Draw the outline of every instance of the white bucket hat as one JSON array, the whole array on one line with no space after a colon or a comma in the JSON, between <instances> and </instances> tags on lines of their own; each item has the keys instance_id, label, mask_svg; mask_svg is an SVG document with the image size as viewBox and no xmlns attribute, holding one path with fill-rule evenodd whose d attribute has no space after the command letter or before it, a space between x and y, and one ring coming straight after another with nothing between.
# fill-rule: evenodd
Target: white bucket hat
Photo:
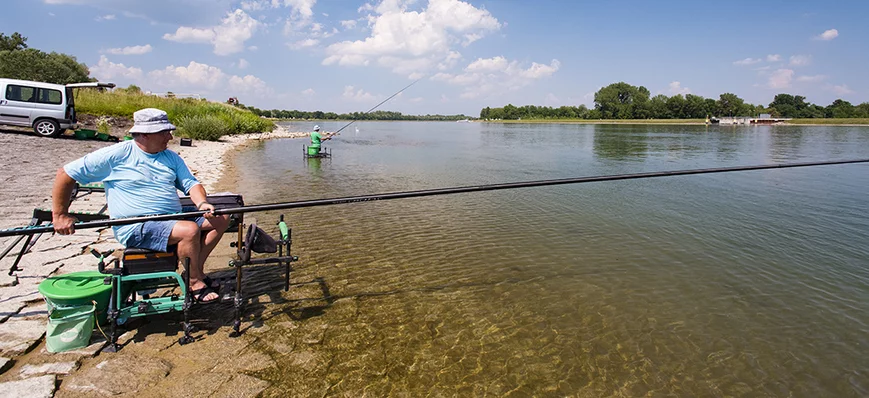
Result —
<instances>
[{"instance_id":1,"label":"white bucket hat","mask_svg":"<svg viewBox=\"0 0 869 398\"><path fill-rule=\"evenodd\" d=\"M169 122L168 116L166 112L162 110L153 108L146 108L135 112L133 116L134 123L133 127L128 131L131 133L156 133L168 130L176 130L176 126Z\"/></svg>"},{"instance_id":2,"label":"white bucket hat","mask_svg":"<svg viewBox=\"0 0 869 398\"><path fill-rule=\"evenodd\" d=\"M320 129L318 125L315 125L313 128L314 131L319 131Z\"/></svg>"}]
</instances>

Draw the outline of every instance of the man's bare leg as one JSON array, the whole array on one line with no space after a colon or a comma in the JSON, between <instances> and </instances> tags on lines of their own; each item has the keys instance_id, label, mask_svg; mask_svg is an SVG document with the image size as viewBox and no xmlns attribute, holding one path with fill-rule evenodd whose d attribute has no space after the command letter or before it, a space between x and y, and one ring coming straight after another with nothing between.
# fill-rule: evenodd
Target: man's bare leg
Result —
<instances>
[{"instance_id":1,"label":"man's bare leg","mask_svg":"<svg viewBox=\"0 0 869 398\"><path fill-rule=\"evenodd\" d=\"M203 281L204 275L201 259L201 234L200 228L194 221L178 221L173 228L170 234L168 244L177 244L177 251L180 258L190 258L190 284L189 289L194 291L206 287ZM212 292L203 297L199 297L200 301L207 302L218 298L218 294Z\"/></svg>"},{"instance_id":2,"label":"man's bare leg","mask_svg":"<svg viewBox=\"0 0 869 398\"><path fill-rule=\"evenodd\" d=\"M229 223L229 217L228 215L212 217L211 219L206 219L201 228L200 246L199 261L200 259L199 269L204 272L205 261L219 242L227 228Z\"/></svg>"}]
</instances>

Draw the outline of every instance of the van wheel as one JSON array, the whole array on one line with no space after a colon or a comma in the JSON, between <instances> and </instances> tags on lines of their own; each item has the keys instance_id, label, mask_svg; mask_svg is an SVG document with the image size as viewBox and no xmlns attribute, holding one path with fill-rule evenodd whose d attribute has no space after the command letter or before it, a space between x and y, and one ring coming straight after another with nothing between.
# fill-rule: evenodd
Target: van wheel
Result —
<instances>
[{"instance_id":1,"label":"van wheel","mask_svg":"<svg viewBox=\"0 0 869 398\"><path fill-rule=\"evenodd\" d=\"M34 131L37 135L45 137L55 137L62 133L59 124L55 121L51 119L39 119L33 124Z\"/></svg>"}]
</instances>

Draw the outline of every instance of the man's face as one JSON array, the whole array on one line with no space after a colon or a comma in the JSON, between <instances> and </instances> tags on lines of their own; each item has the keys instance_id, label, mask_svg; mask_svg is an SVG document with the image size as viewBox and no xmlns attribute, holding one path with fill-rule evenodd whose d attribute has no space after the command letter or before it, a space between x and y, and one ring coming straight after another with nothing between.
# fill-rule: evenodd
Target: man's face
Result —
<instances>
[{"instance_id":1,"label":"man's face","mask_svg":"<svg viewBox=\"0 0 869 398\"><path fill-rule=\"evenodd\" d=\"M167 149L169 141L172 139L172 130L165 130L155 133L141 134L141 141L137 140L140 146L148 153L157 153L166 149Z\"/></svg>"},{"instance_id":2,"label":"man's face","mask_svg":"<svg viewBox=\"0 0 869 398\"><path fill-rule=\"evenodd\" d=\"M151 141L153 144L153 148L158 148L162 150L166 149L173 136L171 130L165 130L160 132L156 133L149 134Z\"/></svg>"}]
</instances>

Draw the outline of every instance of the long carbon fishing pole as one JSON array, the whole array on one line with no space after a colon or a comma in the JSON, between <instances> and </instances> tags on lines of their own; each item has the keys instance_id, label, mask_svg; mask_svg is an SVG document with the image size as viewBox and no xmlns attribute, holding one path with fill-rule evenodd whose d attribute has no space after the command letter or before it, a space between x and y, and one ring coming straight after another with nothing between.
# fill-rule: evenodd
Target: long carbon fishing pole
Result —
<instances>
[{"instance_id":1,"label":"long carbon fishing pole","mask_svg":"<svg viewBox=\"0 0 869 398\"><path fill-rule=\"evenodd\" d=\"M367 114L378 108L381 105L385 103L394 97L398 95L422 79L423 78L419 78L384 100L367 111L363 113L363 115ZM358 120L353 120L348 123L336 131L333 135L338 135L338 133Z\"/></svg>"},{"instance_id":2,"label":"long carbon fishing pole","mask_svg":"<svg viewBox=\"0 0 869 398\"><path fill-rule=\"evenodd\" d=\"M431 196L510 189L556 185L651 178L759 170L862 163L869 163L869 159L850 160L746 166L684 170L570 178L494 184L410 191L347 197L266 204L245 206L215 210L214 214L218 215L312 207L384 200ZM162 215L146 216L76 223L74 228L81 229L125 225L149 221L174 220L203 216L205 211L190 212ZM45 226L24 227L0 230L0 237L53 232L53 228L50 224Z\"/></svg>"}]
</instances>

